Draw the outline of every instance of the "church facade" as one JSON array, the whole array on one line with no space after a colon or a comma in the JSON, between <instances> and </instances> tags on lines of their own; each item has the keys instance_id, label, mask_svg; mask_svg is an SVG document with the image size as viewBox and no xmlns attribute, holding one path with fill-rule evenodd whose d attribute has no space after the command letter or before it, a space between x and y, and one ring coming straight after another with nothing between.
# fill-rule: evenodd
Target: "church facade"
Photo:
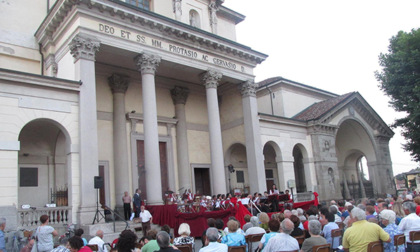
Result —
<instances>
[{"instance_id":1,"label":"church facade","mask_svg":"<svg viewBox=\"0 0 420 252\"><path fill-rule=\"evenodd\" d=\"M205 195L223 194L231 190L251 193L265 191L274 183L282 190L294 187L294 192L318 191L322 200L365 196L368 190L375 195L395 192L393 183L380 183L393 177L388 145L393 133L358 92L339 95L278 77L255 83L253 69L269 56L236 42L235 25L244 20L244 16L223 6L222 0L66 0L8 1L1 2L0 73L0 183L3 188L0 207L21 209L22 205L41 207L51 203L68 208L73 223L90 223L96 210L96 199L113 209L121 207L123 193L140 188L147 204L162 204L164 193L168 190L182 193L186 189ZM369 180L365 178L359 164L363 156L367 161ZM103 177L104 187L95 189L94 176ZM234 173L228 170L229 165L234 167Z\"/></svg>"}]
</instances>

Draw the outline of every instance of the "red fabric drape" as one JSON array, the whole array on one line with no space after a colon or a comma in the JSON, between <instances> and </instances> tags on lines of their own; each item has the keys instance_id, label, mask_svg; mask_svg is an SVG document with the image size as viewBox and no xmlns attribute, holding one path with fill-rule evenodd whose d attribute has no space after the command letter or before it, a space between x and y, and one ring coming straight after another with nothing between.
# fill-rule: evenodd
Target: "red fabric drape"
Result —
<instances>
[{"instance_id":1,"label":"red fabric drape","mask_svg":"<svg viewBox=\"0 0 420 252\"><path fill-rule=\"evenodd\" d=\"M318 198L318 193L317 192L313 192L313 193L315 197L314 201L314 205L317 206L319 205Z\"/></svg>"}]
</instances>

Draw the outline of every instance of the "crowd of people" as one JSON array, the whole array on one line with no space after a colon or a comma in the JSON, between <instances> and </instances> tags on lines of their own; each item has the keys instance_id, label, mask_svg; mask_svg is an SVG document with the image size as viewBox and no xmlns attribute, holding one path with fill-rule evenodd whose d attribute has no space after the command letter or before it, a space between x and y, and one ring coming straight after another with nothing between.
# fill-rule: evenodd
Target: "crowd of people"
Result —
<instances>
[{"instance_id":1,"label":"crowd of people","mask_svg":"<svg viewBox=\"0 0 420 252\"><path fill-rule=\"evenodd\" d=\"M340 200L317 206L313 205L306 209L286 209L280 212L260 211L256 214L251 211L244 217L245 225L231 215L225 223L222 219L208 218L207 223L207 228L202 235L199 252L228 251L229 246L246 246L247 251L293 251L310 252L314 246L328 244L333 251L367 251L367 247L370 242L383 241L384 251L420 251L420 241L410 241L409 231L420 231L420 196L407 195L402 197L370 199L363 199L358 202ZM41 224L36 230L34 237L20 252L30 252L35 245L39 252L47 251L60 252L90 251L90 245L97 245L99 252L117 251L121 252L128 251L144 252L161 251L178 251L176 246L190 245L194 248L197 237L192 237L189 224L183 222L177 230L178 235L176 238L168 225L162 226L160 230L153 229L148 225L143 227L143 236L139 240L136 233L129 230L122 231L118 239L106 246L103 240L104 233L99 229L94 237L88 241L82 237L83 233L81 229L75 231L75 235L68 240L65 236L59 240L60 245L54 248L53 237L58 235L56 230L49 225L48 215L43 215L40 219ZM248 206L251 201L257 206L261 204L261 197L256 193L254 197L247 195L240 200L244 202L243 206ZM5 252L4 235L5 220L0 218L0 251ZM142 204L138 214L139 218L145 217L151 223L152 217ZM405 235L405 244L394 247L394 237L401 234ZM259 239L248 244L247 237L258 235ZM332 235L337 229L341 232L339 238ZM228 204L236 202L232 196Z\"/></svg>"}]
</instances>

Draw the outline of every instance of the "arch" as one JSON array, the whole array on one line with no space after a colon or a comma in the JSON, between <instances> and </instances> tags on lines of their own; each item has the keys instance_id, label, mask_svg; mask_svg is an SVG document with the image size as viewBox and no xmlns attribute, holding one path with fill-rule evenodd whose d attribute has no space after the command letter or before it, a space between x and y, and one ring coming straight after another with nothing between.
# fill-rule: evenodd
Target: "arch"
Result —
<instances>
[{"instance_id":1,"label":"arch","mask_svg":"<svg viewBox=\"0 0 420 252\"><path fill-rule=\"evenodd\" d=\"M280 190L284 189L284 187L281 182L282 180L279 176L279 172L281 169L281 167L278 167L279 162L281 159L281 152L279 147L276 143L272 141L268 141L263 147L264 164L266 181L266 189L267 191L272 188L273 183L274 185L275 183Z\"/></svg>"},{"instance_id":2,"label":"arch","mask_svg":"<svg viewBox=\"0 0 420 252\"><path fill-rule=\"evenodd\" d=\"M351 118L347 117L342 119L336 134L336 148L337 162L340 175L341 184L347 183L351 196L357 198L366 196L369 197L374 197L375 189L377 186L377 173L375 169L367 166L369 181L362 176L358 163L364 156L366 159L368 164L377 163L376 144L372 135L372 134L364 123L356 118Z\"/></svg>"},{"instance_id":3,"label":"arch","mask_svg":"<svg viewBox=\"0 0 420 252\"><path fill-rule=\"evenodd\" d=\"M18 204L29 204L35 206L42 206L48 203L55 203L59 206L68 205L70 193L69 192L70 165L67 159L67 155L70 150L71 142L69 134L60 123L50 119L39 118L31 121L24 125L20 131L18 137L21 147L18 156L19 179L18 184ZM35 174L37 178L27 185L26 180L30 174ZM54 197L57 191L67 195L63 197Z\"/></svg>"},{"instance_id":4,"label":"arch","mask_svg":"<svg viewBox=\"0 0 420 252\"><path fill-rule=\"evenodd\" d=\"M298 143L293 148L292 154L294 159L293 164L295 177L296 189L297 192L306 192L307 190L307 186L305 174L305 163L308 159L308 154L306 149L302 144Z\"/></svg>"},{"instance_id":5,"label":"arch","mask_svg":"<svg viewBox=\"0 0 420 252\"><path fill-rule=\"evenodd\" d=\"M241 189L242 192L249 193L249 179L247 159L246 150L246 146L241 143L234 143L228 148L226 152L225 159L226 166L231 164L234 168L234 172L230 172L226 169L229 182L228 189L230 191L234 189Z\"/></svg>"}]
</instances>

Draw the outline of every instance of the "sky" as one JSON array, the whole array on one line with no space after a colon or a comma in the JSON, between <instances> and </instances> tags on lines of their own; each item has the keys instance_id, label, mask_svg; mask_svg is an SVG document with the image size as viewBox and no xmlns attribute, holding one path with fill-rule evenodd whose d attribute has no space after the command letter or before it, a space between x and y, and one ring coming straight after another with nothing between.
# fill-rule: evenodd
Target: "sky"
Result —
<instances>
[{"instance_id":1,"label":"sky","mask_svg":"<svg viewBox=\"0 0 420 252\"><path fill-rule=\"evenodd\" d=\"M255 50L270 56L255 69L256 82L272 77L278 76L322 89L341 95L349 92L358 91L389 126L395 119L403 116L388 105L389 98L378 88L379 83L375 77L374 72L381 70L378 59L379 53L388 53L389 39L401 30L408 32L420 27L420 19L418 13L420 6L420 1L406 0L397 1L381 0L355 0L349 1L331 0L225 0L223 5L246 16L245 20L237 25L237 42L249 46ZM399 128L395 128L395 136L390 140L390 152L393 165L394 175L411 170L419 166L401 146L405 141Z\"/></svg>"}]
</instances>

